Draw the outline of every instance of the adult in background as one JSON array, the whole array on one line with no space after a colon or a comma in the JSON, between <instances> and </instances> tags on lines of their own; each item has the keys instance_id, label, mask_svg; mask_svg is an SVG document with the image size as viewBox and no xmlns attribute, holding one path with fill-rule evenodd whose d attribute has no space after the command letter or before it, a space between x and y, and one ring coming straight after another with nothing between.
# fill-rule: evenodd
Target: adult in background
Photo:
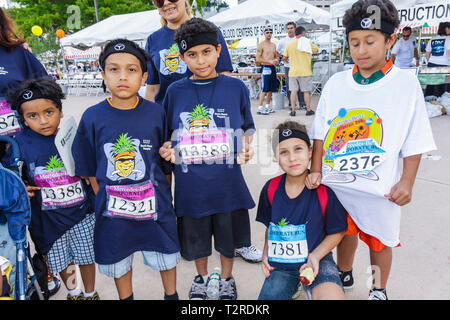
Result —
<instances>
[{"instance_id":1,"label":"adult in background","mask_svg":"<svg viewBox=\"0 0 450 320\"><path fill-rule=\"evenodd\" d=\"M441 22L439 25L437 35L429 40L426 49L426 58L428 62L428 67L441 67L450 66L450 22ZM439 98L446 90L447 84L441 84L439 85L427 85L425 93L425 96L433 95Z\"/></svg>"},{"instance_id":2,"label":"adult in background","mask_svg":"<svg viewBox=\"0 0 450 320\"><path fill-rule=\"evenodd\" d=\"M291 100L291 117L296 115L295 109L297 101L297 91L303 91L306 108L306 116L314 115L314 111L310 109L310 105L312 86L312 72L311 65L312 49L310 40L305 37L305 28L301 26L297 26L295 31L296 39L287 44L286 48L283 55L283 61L287 61L289 59L290 63L289 78L289 84L291 92L290 98Z\"/></svg>"},{"instance_id":3,"label":"adult in background","mask_svg":"<svg viewBox=\"0 0 450 320\"><path fill-rule=\"evenodd\" d=\"M180 25L191 18L191 8L187 0L153 0L154 4L157 8L161 17L162 28L154 32L148 37L145 50L150 54L151 58L148 67L148 75L145 98L161 105L169 85L178 80L192 75L181 57L179 49L174 40L175 31L179 28ZM230 56L224 39L222 33L218 29L218 39L222 49L216 69L218 73L230 74L233 69Z\"/></svg>"},{"instance_id":4,"label":"adult in background","mask_svg":"<svg viewBox=\"0 0 450 320\"><path fill-rule=\"evenodd\" d=\"M279 64L279 54L276 49L276 45L271 41L273 30L268 26L264 31L265 40L258 44L257 49L256 57L255 61L257 65L261 65L261 70L263 85L262 91L260 95L259 103L257 113L266 115L275 111L270 106L273 91L277 93L279 84L277 78L277 72L275 66ZM266 103L265 107L263 106L265 97L266 99Z\"/></svg>"},{"instance_id":5,"label":"adult in background","mask_svg":"<svg viewBox=\"0 0 450 320\"><path fill-rule=\"evenodd\" d=\"M148 75L145 98L151 101L162 105L167 89L173 82L192 75L181 57L178 45L174 41L175 32L183 23L191 18L191 8L187 0L153 0L154 4L157 8L161 17L162 28L154 32L148 37L145 50L150 54L150 60L148 66ZM216 68L216 72L230 75L233 68L226 43L220 30L218 28L218 41L222 48L220 54ZM236 255L242 257L245 261L252 262L259 262L262 258L262 251L252 245L249 247L236 248ZM250 220L248 223L248 232L250 237Z\"/></svg>"},{"instance_id":6,"label":"adult in background","mask_svg":"<svg viewBox=\"0 0 450 320\"><path fill-rule=\"evenodd\" d=\"M409 68L411 65L412 59L415 58L417 68L420 64L419 56L418 54L418 50L416 46L416 40L414 36L412 36L412 31L410 27L405 27L402 31L402 38L397 41L394 46L391 52L391 59L397 67L402 68Z\"/></svg>"},{"instance_id":7,"label":"adult in background","mask_svg":"<svg viewBox=\"0 0 450 320\"><path fill-rule=\"evenodd\" d=\"M4 9L0 8L0 119L3 124L0 128L0 135L13 135L20 130L20 126L16 117L6 100L7 92L17 87L22 81L33 78L48 76L44 67L31 52L24 48L25 40L16 34L14 23L7 15Z\"/></svg>"},{"instance_id":8,"label":"adult in background","mask_svg":"<svg viewBox=\"0 0 450 320\"><path fill-rule=\"evenodd\" d=\"M286 25L287 36L279 41L277 48L277 51L281 54L283 54L286 47L289 42L296 39L295 33L296 25L294 22L288 22ZM289 88L289 76L290 64L288 59L286 62L283 62L284 68L284 76L286 87L286 91L289 104L289 107L291 107L291 103L290 96L291 92ZM298 91L298 101L301 109L306 109L302 91Z\"/></svg>"}]
</instances>

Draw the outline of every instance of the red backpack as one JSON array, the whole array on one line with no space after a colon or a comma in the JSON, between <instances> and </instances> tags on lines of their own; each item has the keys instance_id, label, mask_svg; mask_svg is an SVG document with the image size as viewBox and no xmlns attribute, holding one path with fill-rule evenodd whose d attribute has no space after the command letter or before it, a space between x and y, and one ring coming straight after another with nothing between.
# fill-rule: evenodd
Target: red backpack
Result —
<instances>
[{"instance_id":1,"label":"red backpack","mask_svg":"<svg viewBox=\"0 0 450 320\"><path fill-rule=\"evenodd\" d=\"M325 221L326 215L326 208L328 200L328 196L326 187L325 186L321 184L317 189L318 198L322 209L322 213ZM281 175L271 179L269 183L267 194L269 201L269 202L272 207L273 200L275 193L276 190L283 176L284 175Z\"/></svg>"}]
</instances>

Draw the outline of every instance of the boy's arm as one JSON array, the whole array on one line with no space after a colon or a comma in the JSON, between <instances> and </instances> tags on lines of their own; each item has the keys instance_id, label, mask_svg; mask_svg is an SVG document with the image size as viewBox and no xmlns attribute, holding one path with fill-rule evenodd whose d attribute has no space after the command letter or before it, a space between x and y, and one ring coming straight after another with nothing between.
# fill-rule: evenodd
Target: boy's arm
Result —
<instances>
[{"instance_id":1,"label":"boy's arm","mask_svg":"<svg viewBox=\"0 0 450 320\"><path fill-rule=\"evenodd\" d=\"M251 160L254 155L254 149L251 145L253 139L253 135L249 135L251 136L244 136L243 139L243 152L238 153L237 159L237 163L241 165L245 164L250 160Z\"/></svg>"},{"instance_id":2,"label":"boy's arm","mask_svg":"<svg viewBox=\"0 0 450 320\"><path fill-rule=\"evenodd\" d=\"M420 162L421 158L421 154L405 157L403 160L403 170L401 178L399 182L393 186L389 194L385 195L386 198L400 206L405 205L411 201L412 195L412 190L415 180Z\"/></svg>"},{"instance_id":3,"label":"boy's arm","mask_svg":"<svg viewBox=\"0 0 450 320\"><path fill-rule=\"evenodd\" d=\"M97 194L99 190L99 186L97 181L95 177L87 177L88 180L92 188L95 195L97 195Z\"/></svg>"},{"instance_id":4,"label":"boy's arm","mask_svg":"<svg viewBox=\"0 0 450 320\"><path fill-rule=\"evenodd\" d=\"M155 98L160 88L160 84L147 84L146 87L145 95L145 99L146 99L152 102L155 102Z\"/></svg>"},{"instance_id":5,"label":"boy's arm","mask_svg":"<svg viewBox=\"0 0 450 320\"><path fill-rule=\"evenodd\" d=\"M310 173L307 177L305 181L305 185L306 185L308 189L315 189L320 185L322 177L322 156L323 144L323 140L313 140L313 149L311 162Z\"/></svg>"},{"instance_id":6,"label":"boy's arm","mask_svg":"<svg viewBox=\"0 0 450 320\"><path fill-rule=\"evenodd\" d=\"M341 232L327 235L321 243L309 254L307 262L300 267L300 272L307 267L313 268L314 272L314 277L316 277L319 271L319 264L322 258L337 246L340 242L344 236L345 230Z\"/></svg>"}]
</instances>

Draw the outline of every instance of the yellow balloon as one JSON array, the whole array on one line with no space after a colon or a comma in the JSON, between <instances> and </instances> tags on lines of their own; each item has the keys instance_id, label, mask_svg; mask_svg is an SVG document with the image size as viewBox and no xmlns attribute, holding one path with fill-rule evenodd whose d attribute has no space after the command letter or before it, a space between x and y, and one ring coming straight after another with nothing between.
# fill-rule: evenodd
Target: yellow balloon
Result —
<instances>
[{"instance_id":1,"label":"yellow balloon","mask_svg":"<svg viewBox=\"0 0 450 320\"><path fill-rule=\"evenodd\" d=\"M31 30L33 34L37 36L41 36L43 32L42 28L39 26L36 25L32 27Z\"/></svg>"}]
</instances>

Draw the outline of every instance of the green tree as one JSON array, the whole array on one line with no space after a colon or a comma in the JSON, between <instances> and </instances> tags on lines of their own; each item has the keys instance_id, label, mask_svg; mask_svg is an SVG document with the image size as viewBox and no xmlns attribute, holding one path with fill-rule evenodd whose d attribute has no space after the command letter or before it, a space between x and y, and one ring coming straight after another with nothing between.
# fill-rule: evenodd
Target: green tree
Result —
<instances>
[{"instance_id":1,"label":"green tree","mask_svg":"<svg viewBox=\"0 0 450 320\"><path fill-rule=\"evenodd\" d=\"M96 23L96 18L94 5L94 1L90 0L52 0L48 1L40 0L14 0L20 6L8 9L9 15L13 18L23 35L27 38L32 36L31 29L33 25L40 25L46 34L50 30L63 29L68 35L79 30L69 28L73 19L73 12L67 12L70 6L76 6L80 8L79 23L80 29L84 28ZM98 6L99 18L102 20L114 15L130 13L151 10L155 8L151 0L98 0Z\"/></svg>"}]
</instances>

